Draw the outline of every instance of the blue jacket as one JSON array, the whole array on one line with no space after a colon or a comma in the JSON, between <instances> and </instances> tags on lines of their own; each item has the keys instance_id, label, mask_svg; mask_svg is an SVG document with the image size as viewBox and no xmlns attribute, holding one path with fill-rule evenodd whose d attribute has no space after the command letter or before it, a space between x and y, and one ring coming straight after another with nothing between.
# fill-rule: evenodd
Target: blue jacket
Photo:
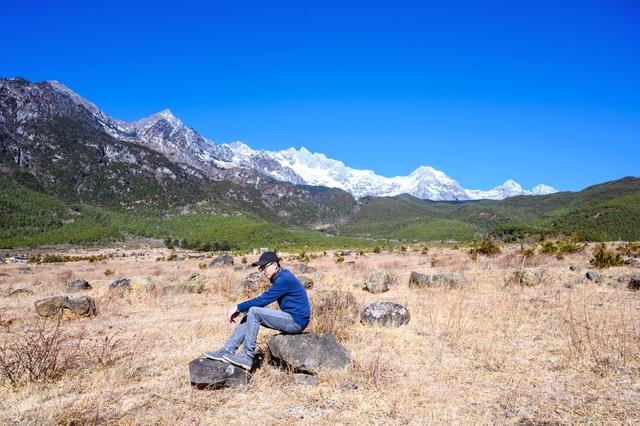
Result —
<instances>
[{"instance_id":1,"label":"blue jacket","mask_svg":"<svg viewBox=\"0 0 640 426\"><path fill-rule=\"evenodd\" d=\"M298 279L288 269L280 269L272 278L272 286L261 295L255 298L241 303L237 307L240 312L246 312L252 307L264 307L277 300L280 309L292 315L295 322L303 327L308 325L310 318L310 303L305 289Z\"/></svg>"}]
</instances>

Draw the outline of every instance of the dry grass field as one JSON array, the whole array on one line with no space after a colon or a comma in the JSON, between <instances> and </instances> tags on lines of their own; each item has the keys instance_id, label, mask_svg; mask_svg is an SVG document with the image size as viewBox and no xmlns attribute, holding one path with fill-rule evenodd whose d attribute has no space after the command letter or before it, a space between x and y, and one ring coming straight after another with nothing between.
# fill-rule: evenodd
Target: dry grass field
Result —
<instances>
[{"instance_id":1,"label":"dry grass field","mask_svg":"<svg viewBox=\"0 0 640 426\"><path fill-rule=\"evenodd\" d=\"M233 329L225 320L225 307L246 297L230 294L232 286L253 270L228 267L199 267L210 260L192 253L177 253L184 258L177 261L155 260L169 254L168 249L150 248L131 251L101 250L118 256L93 263L86 261L49 264L0 264L0 345L5 362L20 343L25 363L37 364L47 343L59 351L57 366L38 375L17 374L12 385L4 373L0 390L0 424L502 424L638 424L640 420L640 295L616 280L621 276L639 274L640 270L629 266L604 269L602 284L583 280L593 248L558 259L538 254L526 260L524 269L545 270L538 285L523 287L509 278L523 266L517 247L504 247L500 255L472 260L465 249L431 248L426 255L416 251L346 256L342 264L330 253L312 258L308 264L316 269L314 288L308 292L312 301L323 291L351 292L355 296L357 313L369 303L382 300L400 303L410 310L410 324L397 328L378 328L350 322L346 310L343 316L316 312L309 331L332 329L355 360L354 365L345 371L319 373L315 387L296 383L294 376L265 362L253 375L248 388L198 391L189 384L188 363L206 350L218 349ZM34 312L33 301L65 293L64 282L74 278L85 278L94 288L84 293L97 301L97 317L77 318L70 314L43 323ZM459 272L470 280L463 288L408 288L409 273ZM371 294L362 289L363 278L378 269L396 273L398 281L387 293ZM162 287L184 283L200 286L201 293L163 294ZM117 278L131 278L134 290L122 293L109 291L109 284ZM266 343L273 332L262 328L257 346L266 352ZM282 265L296 272L298 262L287 256ZM89 255L97 252L68 250L66 255ZM20 288L31 290L33 294L6 294ZM19 269L29 265L32 274L21 273Z\"/></svg>"}]
</instances>

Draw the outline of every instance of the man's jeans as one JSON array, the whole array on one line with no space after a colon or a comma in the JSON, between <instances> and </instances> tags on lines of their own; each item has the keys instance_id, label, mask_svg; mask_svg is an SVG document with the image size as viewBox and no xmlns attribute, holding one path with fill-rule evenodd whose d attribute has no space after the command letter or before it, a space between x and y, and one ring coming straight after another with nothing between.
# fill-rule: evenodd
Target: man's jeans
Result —
<instances>
[{"instance_id":1,"label":"man's jeans","mask_svg":"<svg viewBox=\"0 0 640 426\"><path fill-rule=\"evenodd\" d=\"M225 349L233 353L243 344L247 356L253 358L255 351L257 335L260 325L272 329L281 331L288 334L297 334L302 332L306 328L296 323L290 314L282 311L259 307L252 307L238 325L232 335L224 346Z\"/></svg>"}]
</instances>

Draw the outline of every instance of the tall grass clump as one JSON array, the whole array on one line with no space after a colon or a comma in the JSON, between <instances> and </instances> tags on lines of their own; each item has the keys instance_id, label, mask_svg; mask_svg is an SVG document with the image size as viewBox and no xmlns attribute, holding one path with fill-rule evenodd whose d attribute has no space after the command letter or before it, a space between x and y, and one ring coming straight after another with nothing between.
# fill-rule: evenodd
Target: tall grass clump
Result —
<instances>
[{"instance_id":1,"label":"tall grass clump","mask_svg":"<svg viewBox=\"0 0 640 426\"><path fill-rule=\"evenodd\" d=\"M624 262L620 253L614 253L610 250L607 249L605 243L600 243L596 249L593 254L593 256L590 260L590 264L595 267L600 269L604 269L609 267L622 266Z\"/></svg>"}]
</instances>

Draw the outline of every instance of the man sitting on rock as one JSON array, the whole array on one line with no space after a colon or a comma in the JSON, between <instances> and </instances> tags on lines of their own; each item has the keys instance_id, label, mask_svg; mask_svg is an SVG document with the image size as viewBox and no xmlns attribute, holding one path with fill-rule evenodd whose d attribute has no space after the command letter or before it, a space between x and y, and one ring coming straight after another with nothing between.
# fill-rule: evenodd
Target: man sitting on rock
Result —
<instances>
[{"instance_id":1,"label":"man sitting on rock","mask_svg":"<svg viewBox=\"0 0 640 426\"><path fill-rule=\"evenodd\" d=\"M269 279L272 285L260 296L230 307L227 313L228 322L235 323L235 318L241 313L246 313L223 348L215 352L207 352L203 354L206 358L231 363L247 370L251 369L255 352L256 340L260 325L289 334L297 334L302 332L308 325L310 318L310 306L308 297L305 289L298 279L288 270L280 267L280 260L275 252L264 252L252 266L258 266L260 271ZM264 307L276 300L281 310L275 310ZM243 353L235 354L242 343L244 347Z\"/></svg>"}]
</instances>

